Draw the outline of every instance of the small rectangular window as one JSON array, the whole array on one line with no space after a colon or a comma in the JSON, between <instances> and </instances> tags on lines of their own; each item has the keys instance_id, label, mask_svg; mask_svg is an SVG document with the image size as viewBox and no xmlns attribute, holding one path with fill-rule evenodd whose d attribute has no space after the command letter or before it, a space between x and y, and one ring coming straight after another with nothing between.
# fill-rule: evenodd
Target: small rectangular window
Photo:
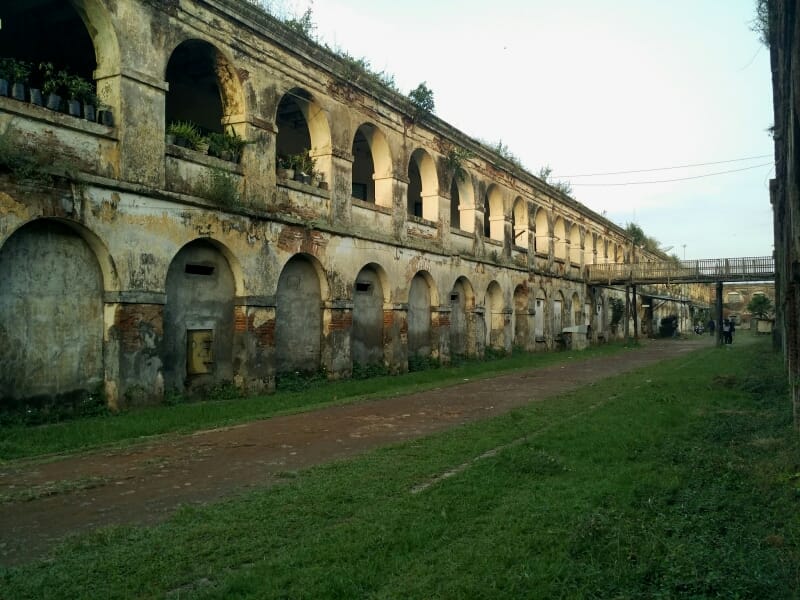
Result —
<instances>
[{"instance_id":1,"label":"small rectangular window","mask_svg":"<svg viewBox=\"0 0 800 600\"><path fill-rule=\"evenodd\" d=\"M456 293L451 293L450 298L451 302L457 302L459 299L459 295L456 291Z\"/></svg>"},{"instance_id":2,"label":"small rectangular window","mask_svg":"<svg viewBox=\"0 0 800 600\"><path fill-rule=\"evenodd\" d=\"M356 292L363 293L367 293L371 291L372 285L371 283L365 282L356 282L355 288Z\"/></svg>"},{"instance_id":3,"label":"small rectangular window","mask_svg":"<svg viewBox=\"0 0 800 600\"><path fill-rule=\"evenodd\" d=\"M208 276L213 274L215 267L211 265L207 265L187 263L185 266L185 273L189 274L198 275L203 275Z\"/></svg>"}]
</instances>

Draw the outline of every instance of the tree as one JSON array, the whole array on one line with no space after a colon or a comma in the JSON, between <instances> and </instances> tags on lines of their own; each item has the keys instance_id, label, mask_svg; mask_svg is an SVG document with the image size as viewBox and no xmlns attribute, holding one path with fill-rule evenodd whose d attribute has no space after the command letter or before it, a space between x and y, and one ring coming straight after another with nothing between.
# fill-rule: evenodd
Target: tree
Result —
<instances>
[{"instance_id":1,"label":"tree","mask_svg":"<svg viewBox=\"0 0 800 600\"><path fill-rule=\"evenodd\" d=\"M426 86L426 82L422 82L415 89L410 91L408 95L409 98L414 105L423 112L433 114L435 109L434 94L432 90Z\"/></svg>"},{"instance_id":2,"label":"tree","mask_svg":"<svg viewBox=\"0 0 800 600\"><path fill-rule=\"evenodd\" d=\"M537 176L549 185L567 196L572 196L572 189L571 184L567 181L551 181L550 178L552 174L552 168L548 165L540 168Z\"/></svg>"},{"instance_id":3,"label":"tree","mask_svg":"<svg viewBox=\"0 0 800 600\"><path fill-rule=\"evenodd\" d=\"M770 299L765 295L761 294L753 295L747 306L747 310L754 316L758 318L768 318L773 311L773 307Z\"/></svg>"}]
</instances>

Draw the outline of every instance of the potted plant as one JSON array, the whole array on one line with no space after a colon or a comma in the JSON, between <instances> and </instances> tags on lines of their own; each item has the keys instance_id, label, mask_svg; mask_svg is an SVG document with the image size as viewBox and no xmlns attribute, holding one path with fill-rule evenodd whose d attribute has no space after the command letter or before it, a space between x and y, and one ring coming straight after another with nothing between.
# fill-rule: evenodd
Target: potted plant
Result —
<instances>
[{"instance_id":1,"label":"potted plant","mask_svg":"<svg viewBox=\"0 0 800 600\"><path fill-rule=\"evenodd\" d=\"M102 124L107 127L114 127L114 122L113 113L111 107L103 104L99 104L97 108L98 112L98 121Z\"/></svg>"},{"instance_id":2,"label":"potted plant","mask_svg":"<svg viewBox=\"0 0 800 600\"><path fill-rule=\"evenodd\" d=\"M324 190L328 190L329 188L328 182L326 181L326 177L324 172L315 172L317 180L317 184L318 188Z\"/></svg>"},{"instance_id":3,"label":"potted plant","mask_svg":"<svg viewBox=\"0 0 800 600\"><path fill-rule=\"evenodd\" d=\"M284 155L277 155L276 160L276 171L279 178L286 179L294 179L294 171L292 164L291 157Z\"/></svg>"},{"instance_id":4,"label":"potted plant","mask_svg":"<svg viewBox=\"0 0 800 600\"><path fill-rule=\"evenodd\" d=\"M315 161L310 155L308 150L306 150L301 153L294 155L295 171L295 180L308 184L311 184L311 175L314 171Z\"/></svg>"},{"instance_id":5,"label":"potted plant","mask_svg":"<svg viewBox=\"0 0 800 600\"><path fill-rule=\"evenodd\" d=\"M25 101L25 85L28 83L32 67L31 64L26 62L13 60L12 73L12 78L13 82L12 87L12 97L17 100L21 101Z\"/></svg>"},{"instance_id":6,"label":"potted plant","mask_svg":"<svg viewBox=\"0 0 800 600\"><path fill-rule=\"evenodd\" d=\"M72 116L81 117L81 108L90 103L93 108L96 104L96 96L93 83L77 75L67 75L65 80L68 96L68 111Z\"/></svg>"},{"instance_id":7,"label":"potted plant","mask_svg":"<svg viewBox=\"0 0 800 600\"><path fill-rule=\"evenodd\" d=\"M231 127L229 133L225 131L224 135L226 148L230 154L230 158L228 159L235 163L239 163L244 148L249 142L240 137L235 130Z\"/></svg>"},{"instance_id":8,"label":"potted plant","mask_svg":"<svg viewBox=\"0 0 800 600\"><path fill-rule=\"evenodd\" d=\"M42 91L46 98L46 107L51 110L59 111L61 107L61 96L65 87L66 81L68 76L65 71L55 72L52 63L40 63L39 68L42 75L43 84Z\"/></svg>"},{"instance_id":9,"label":"potted plant","mask_svg":"<svg viewBox=\"0 0 800 600\"><path fill-rule=\"evenodd\" d=\"M0 95L5 96L9 95L10 84L13 76L13 59L7 58L2 58L0 61Z\"/></svg>"},{"instance_id":10,"label":"potted plant","mask_svg":"<svg viewBox=\"0 0 800 600\"><path fill-rule=\"evenodd\" d=\"M172 134L175 138L175 144L179 146L195 150L197 149L202 137L199 130L196 125L188 121L178 121L170 124L167 130L167 135Z\"/></svg>"},{"instance_id":11,"label":"potted plant","mask_svg":"<svg viewBox=\"0 0 800 600\"><path fill-rule=\"evenodd\" d=\"M225 156L227 152L225 138L224 134L216 132L211 132L208 137L208 145L209 143L208 154L210 155L225 160L229 160Z\"/></svg>"}]
</instances>

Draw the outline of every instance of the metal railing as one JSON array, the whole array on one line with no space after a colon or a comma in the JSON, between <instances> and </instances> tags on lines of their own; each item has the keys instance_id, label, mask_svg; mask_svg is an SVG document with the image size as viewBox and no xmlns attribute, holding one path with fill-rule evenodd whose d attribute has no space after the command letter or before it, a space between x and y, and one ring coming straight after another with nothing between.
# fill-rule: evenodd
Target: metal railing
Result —
<instances>
[{"instance_id":1,"label":"metal railing","mask_svg":"<svg viewBox=\"0 0 800 600\"><path fill-rule=\"evenodd\" d=\"M739 281L758 281L774 279L775 270L773 257L750 257L651 262L624 264L615 263L587 265L587 278L590 283L681 283Z\"/></svg>"}]
</instances>

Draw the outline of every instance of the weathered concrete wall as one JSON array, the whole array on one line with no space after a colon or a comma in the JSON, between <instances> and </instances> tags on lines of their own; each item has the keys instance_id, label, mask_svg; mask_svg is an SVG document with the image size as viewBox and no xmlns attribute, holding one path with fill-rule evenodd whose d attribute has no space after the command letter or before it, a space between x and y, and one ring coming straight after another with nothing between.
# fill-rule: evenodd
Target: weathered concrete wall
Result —
<instances>
[{"instance_id":1,"label":"weathered concrete wall","mask_svg":"<svg viewBox=\"0 0 800 600\"><path fill-rule=\"evenodd\" d=\"M165 384L168 390L203 389L214 384L233 380L232 354L233 350L234 290L233 276L227 262L217 249L205 242L199 241L190 244L181 249L171 264L166 277L166 304L164 308L164 347L162 352ZM205 338L209 346L206 359L193 370L191 366L192 344L203 344L203 339L195 336L202 332L208 332L210 337Z\"/></svg>"},{"instance_id":2,"label":"weathered concrete wall","mask_svg":"<svg viewBox=\"0 0 800 600\"><path fill-rule=\"evenodd\" d=\"M383 364L384 360L383 335L383 289L378 275L373 269L365 268L358 275L353 293L352 361L364 365L373 364Z\"/></svg>"},{"instance_id":3,"label":"weathered concrete wall","mask_svg":"<svg viewBox=\"0 0 800 600\"><path fill-rule=\"evenodd\" d=\"M37 396L59 397L67 395L97 393L103 381L102 337L103 331L102 279L97 263L89 247L79 236L60 223L48 221L33 223L17 231L0 249L0 382L0 401Z\"/></svg>"},{"instance_id":4,"label":"weathered concrete wall","mask_svg":"<svg viewBox=\"0 0 800 600\"><path fill-rule=\"evenodd\" d=\"M413 118L405 99L355 76L339 59L243 3L230 1L162 3L133 0L74 0L81 18L69 20L95 45L79 45L87 73L94 63L98 92L115 113L115 124L107 126L0 97L0 134L17 135L12 150L35 159L34 177L22 180L7 168L0 175L0 254L23 262L15 232L69 222L82 262L93 264L99 282L73 278L92 305L69 308L95 346L90 363L73 353L42 382L31 381L27 393L58 387L78 372L81 387L101 381L112 407L160 400L165 389L182 391L228 381L251 393L273 389L277 372L325 368L332 377L349 375L353 362L382 362L393 372L406 371L410 355L434 356L446 362L451 355L482 355L486 344L509 351L515 346L546 351L561 332L561 313L619 292L586 289L582 268L587 262L620 260L632 254L623 230L516 167L435 117ZM54 318L62 308L54 299L43 309L34 294L12 296L0 289L5 305L0 326L18 336L23 350L4 360L17 361L47 355L51 343L35 327L14 322L19 311ZM165 143L165 129L172 120L192 120L209 132L234 131L248 142L238 163ZM278 178L275 167L278 154L307 152L329 188ZM198 370L186 331L212 331L211 342ZM456 178L446 158L459 148L469 150ZM367 202L352 199L353 183L367 183ZM230 189L211 193L209 182L213 174ZM409 215L409 200L421 204L421 219ZM358 293L358 282L372 284L372 295Z\"/></svg>"},{"instance_id":5,"label":"weathered concrete wall","mask_svg":"<svg viewBox=\"0 0 800 600\"><path fill-rule=\"evenodd\" d=\"M316 271L310 261L301 256L290 260L284 268L280 276L277 289L276 332L276 364L278 373L297 371L305 372L317 370L320 366L321 338L321 300L319 279Z\"/></svg>"}]
</instances>

